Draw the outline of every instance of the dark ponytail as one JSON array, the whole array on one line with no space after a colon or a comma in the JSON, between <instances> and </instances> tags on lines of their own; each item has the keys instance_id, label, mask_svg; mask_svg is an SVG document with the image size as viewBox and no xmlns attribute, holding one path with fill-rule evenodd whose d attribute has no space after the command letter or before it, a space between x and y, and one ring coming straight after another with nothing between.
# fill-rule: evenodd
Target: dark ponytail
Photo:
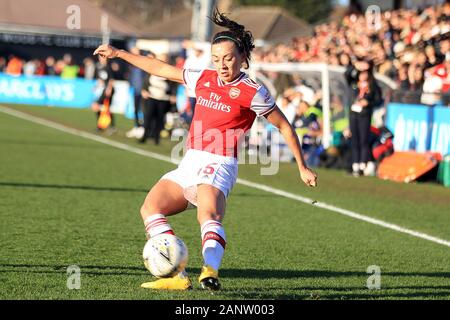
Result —
<instances>
[{"instance_id":1,"label":"dark ponytail","mask_svg":"<svg viewBox=\"0 0 450 320\"><path fill-rule=\"evenodd\" d=\"M230 41L234 42L239 52L244 54L245 58L245 68L249 68L249 62L251 58L251 51L255 48L253 36L251 32L247 30L246 31L244 26L230 19L223 14L219 12L216 7L213 12L213 16L209 18L212 22L218 26L228 29L228 30L216 33L212 40L212 44L216 44L225 41Z\"/></svg>"}]
</instances>

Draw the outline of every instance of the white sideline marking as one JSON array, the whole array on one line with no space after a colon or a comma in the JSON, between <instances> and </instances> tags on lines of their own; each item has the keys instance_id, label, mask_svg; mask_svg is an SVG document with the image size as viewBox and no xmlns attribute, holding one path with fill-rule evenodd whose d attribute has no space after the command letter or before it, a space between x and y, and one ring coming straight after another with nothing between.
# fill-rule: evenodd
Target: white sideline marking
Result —
<instances>
[{"instance_id":1,"label":"white sideline marking","mask_svg":"<svg viewBox=\"0 0 450 320\"><path fill-rule=\"evenodd\" d=\"M304 197L288 192L261 184L238 178L237 183L260 190L271 193L308 204L327 210L331 211L359 220L363 221L389 229L446 246L450 248L450 241L445 240L412 230L390 223L331 205L321 202L316 202L310 198ZM177 162L166 156L156 153L148 151L122 143L113 141L87 132L75 129L47 120L5 107L0 106L0 111L6 114L49 127L58 130L102 143L137 154L167 162L177 165Z\"/></svg>"}]
</instances>

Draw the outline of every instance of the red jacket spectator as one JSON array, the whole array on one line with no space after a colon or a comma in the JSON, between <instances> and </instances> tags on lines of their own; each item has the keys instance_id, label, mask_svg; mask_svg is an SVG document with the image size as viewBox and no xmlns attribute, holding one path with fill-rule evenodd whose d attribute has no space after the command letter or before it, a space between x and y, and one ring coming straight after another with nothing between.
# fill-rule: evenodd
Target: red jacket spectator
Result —
<instances>
[{"instance_id":1,"label":"red jacket spectator","mask_svg":"<svg viewBox=\"0 0 450 320\"><path fill-rule=\"evenodd\" d=\"M438 76L442 81L442 93L445 93L449 91L450 87L449 71L450 65L450 60L446 60L445 62L440 64L435 67L433 75Z\"/></svg>"},{"instance_id":2,"label":"red jacket spectator","mask_svg":"<svg viewBox=\"0 0 450 320\"><path fill-rule=\"evenodd\" d=\"M23 61L17 57L13 56L9 61L7 65L5 70L6 74L15 75L21 75L22 73Z\"/></svg>"}]
</instances>

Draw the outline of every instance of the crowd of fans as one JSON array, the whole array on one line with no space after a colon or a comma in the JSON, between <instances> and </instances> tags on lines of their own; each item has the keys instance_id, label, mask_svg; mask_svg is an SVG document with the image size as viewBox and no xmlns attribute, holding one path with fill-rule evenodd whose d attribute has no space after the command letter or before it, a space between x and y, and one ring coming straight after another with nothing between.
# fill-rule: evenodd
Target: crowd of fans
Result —
<instances>
[{"instance_id":1,"label":"crowd of fans","mask_svg":"<svg viewBox=\"0 0 450 320\"><path fill-rule=\"evenodd\" d=\"M345 79L350 89L349 104L344 103L340 97L332 92L330 110L333 136L331 147L325 151L322 146L322 129L321 92L311 89L296 75L289 77L282 73L275 75L269 72L265 75L272 80L279 95L277 103L295 128L302 141L302 146L308 165L344 168L356 175L374 175L376 168L376 164L393 151L392 140L392 133L382 125L378 128L373 126L373 110L384 101L449 105L450 65L450 1L442 5L419 10L402 10L384 12L377 16L352 14L344 17L341 23L322 24L315 27L313 36L293 39L289 44L280 44L258 48L254 55L255 62L268 63L301 62L308 63L327 63L332 66L343 66ZM383 96L373 77L374 72L392 79L398 87L389 97Z\"/></svg>"},{"instance_id":2,"label":"crowd of fans","mask_svg":"<svg viewBox=\"0 0 450 320\"><path fill-rule=\"evenodd\" d=\"M53 56L49 56L44 59L33 59L27 60L23 59L17 55L12 54L6 57L0 55L0 72L11 75L23 75L27 76L36 75L40 76L44 75L51 76L59 76L64 79L74 79L76 78L95 79L97 70L100 64L98 61L90 57L83 59L82 63L76 63L70 53L66 53L62 57L58 58ZM112 72L114 73L116 78L123 78L123 73L120 65L116 62L112 62L111 65Z\"/></svg>"},{"instance_id":3,"label":"crowd of fans","mask_svg":"<svg viewBox=\"0 0 450 320\"><path fill-rule=\"evenodd\" d=\"M442 5L421 10L410 10L404 9L384 12L377 15L373 14L361 15L352 14L344 17L341 23L322 24L315 27L313 36L293 39L290 43L264 47L257 50L254 55L255 61L271 63L288 62L325 62L331 65L342 66L346 67L357 60L366 60L373 61L375 71L396 81L398 88L403 91L437 93L447 93L450 87L449 75L450 69L450 2L447 1Z\"/></svg>"}]
</instances>

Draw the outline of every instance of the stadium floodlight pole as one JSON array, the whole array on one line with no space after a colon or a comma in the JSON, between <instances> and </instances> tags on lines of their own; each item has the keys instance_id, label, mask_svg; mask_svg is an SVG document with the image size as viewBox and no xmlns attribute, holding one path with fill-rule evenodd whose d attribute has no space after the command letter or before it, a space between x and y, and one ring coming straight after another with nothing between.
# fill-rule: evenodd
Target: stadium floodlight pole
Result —
<instances>
[{"instance_id":1,"label":"stadium floodlight pole","mask_svg":"<svg viewBox=\"0 0 450 320\"><path fill-rule=\"evenodd\" d=\"M104 13L101 16L101 24L102 40L102 44L109 44L110 38L110 32L108 22L109 18L108 14Z\"/></svg>"},{"instance_id":2,"label":"stadium floodlight pole","mask_svg":"<svg viewBox=\"0 0 450 320\"><path fill-rule=\"evenodd\" d=\"M211 36L212 32L212 21L207 17L210 17L214 6L215 6L216 0L195 0L193 7L193 11L191 23L191 40L196 41L200 41L205 42L210 41Z\"/></svg>"}]
</instances>

